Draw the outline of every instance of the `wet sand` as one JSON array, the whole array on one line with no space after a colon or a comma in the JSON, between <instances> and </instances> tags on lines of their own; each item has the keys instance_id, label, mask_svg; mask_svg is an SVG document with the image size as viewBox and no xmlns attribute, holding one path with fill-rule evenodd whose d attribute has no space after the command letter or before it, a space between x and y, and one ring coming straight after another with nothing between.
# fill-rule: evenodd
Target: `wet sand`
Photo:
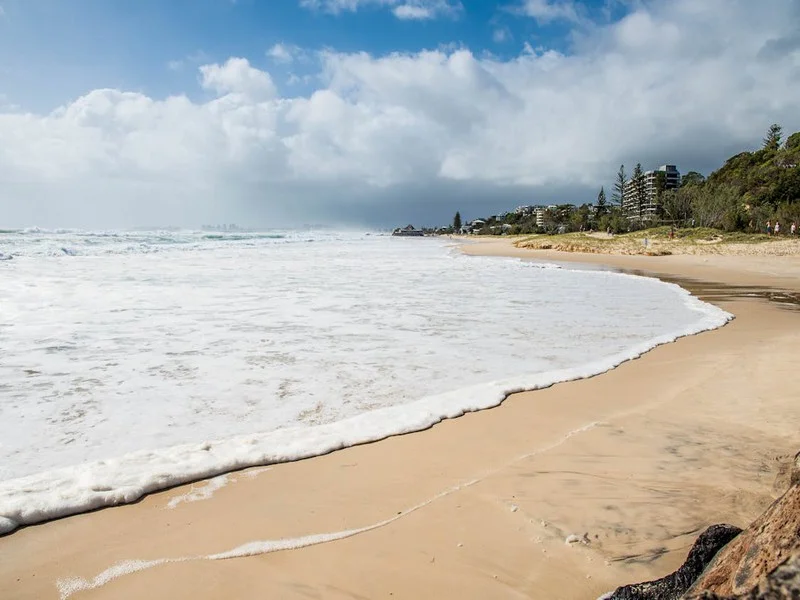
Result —
<instances>
[{"instance_id":1,"label":"wet sand","mask_svg":"<svg viewBox=\"0 0 800 600\"><path fill-rule=\"evenodd\" d=\"M0 539L0 588L8 598L64 598L56 584L76 577L104 585L74 593L72 598L489 598L590 599L623 583L660 576L678 566L700 529L717 521L746 525L781 491L776 476L799 446L800 405L795 378L800 319L796 301L800 286L800 258L772 256L767 264L756 257L641 257L583 256L516 250L503 241L470 245L466 251L578 262L655 273L674 279L737 316L727 327L665 345L604 375L509 397L501 407L442 423L426 431L343 450L317 458L231 474L228 484L206 499L168 506L191 489L189 485L149 496L138 503L25 528ZM162 564L121 577L93 579L119 562L217 554L256 540L275 540L373 527L344 539L295 549L224 560L192 560ZM564 543L571 534L584 541Z\"/></svg>"}]
</instances>

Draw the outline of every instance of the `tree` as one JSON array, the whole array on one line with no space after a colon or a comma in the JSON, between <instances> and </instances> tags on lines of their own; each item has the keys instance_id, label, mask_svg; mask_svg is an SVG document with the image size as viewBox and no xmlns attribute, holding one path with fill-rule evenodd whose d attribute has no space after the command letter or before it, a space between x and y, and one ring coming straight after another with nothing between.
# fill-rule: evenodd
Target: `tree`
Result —
<instances>
[{"instance_id":1,"label":"tree","mask_svg":"<svg viewBox=\"0 0 800 600\"><path fill-rule=\"evenodd\" d=\"M462 226L462 222L460 212L456 212L453 221L453 229L456 233L460 231Z\"/></svg>"},{"instance_id":2,"label":"tree","mask_svg":"<svg viewBox=\"0 0 800 600\"><path fill-rule=\"evenodd\" d=\"M738 220L741 204L740 195L735 187L723 184L713 187L708 185L692 190L692 211L697 220L697 224L702 227L712 227L730 230L736 229L739 225Z\"/></svg>"},{"instance_id":3,"label":"tree","mask_svg":"<svg viewBox=\"0 0 800 600\"><path fill-rule=\"evenodd\" d=\"M669 190L665 191L661 200L661 207L665 217L668 221L677 226L684 226L692 217L693 190L697 188L690 187L685 189Z\"/></svg>"},{"instance_id":4,"label":"tree","mask_svg":"<svg viewBox=\"0 0 800 600\"><path fill-rule=\"evenodd\" d=\"M593 218L592 213L588 204L584 204L571 212L569 216L569 223L570 227L573 231L582 230L587 230L591 228Z\"/></svg>"},{"instance_id":5,"label":"tree","mask_svg":"<svg viewBox=\"0 0 800 600\"><path fill-rule=\"evenodd\" d=\"M624 200L624 193L627 182L624 165L621 165L617 175L612 196L612 200L619 206L622 207Z\"/></svg>"},{"instance_id":6,"label":"tree","mask_svg":"<svg viewBox=\"0 0 800 600\"><path fill-rule=\"evenodd\" d=\"M780 125L776 124L772 124L769 129L766 136L763 141L763 148L767 150L778 150L780 146L782 135L782 129Z\"/></svg>"},{"instance_id":7,"label":"tree","mask_svg":"<svg viewBox=\"0 0 800 600\"><path fill-rule=\"evenodd\" d=\"M633 190L633 201L640 224L643 220L643 212L646 201L645 177L640 163L637 163L632 174L630 183Z\"/></svg>"},{"instance_id":8,"label":"tree","mask_svg":"<svg viewBox=\"0 0 800 600\"><path fill-rule=\"evenodd\" d=\"M784 146L786 150L791 150L800 149L800 131L791 135L787 138Z\"/></svg>"},{"instance_id":9,"label":"tree","mask_svg":"<svg viewBox=\"0 0 800 600\"><path fill-rule=\"evenodd\" d=\"M701 174L695 171L690 171L681 178L681 187L693 185L699 185L705 183L705 177Z\"/></svg>"},{"instance_id":10,"label":"tree","mask_svg":"<svg viewBox=\"0 0 800 600\"><path fill-rule=\"evenodd\" d=\"M597 198L595 213L598 218L604 215L608 210L605 191L602 186Z\"/></svg>"}]
</instances>

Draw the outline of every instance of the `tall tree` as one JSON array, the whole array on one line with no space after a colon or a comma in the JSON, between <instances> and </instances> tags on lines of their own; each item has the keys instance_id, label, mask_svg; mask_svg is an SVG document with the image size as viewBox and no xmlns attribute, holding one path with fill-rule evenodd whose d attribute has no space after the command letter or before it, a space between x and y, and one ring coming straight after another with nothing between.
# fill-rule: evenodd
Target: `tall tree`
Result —
<instances>
[{"instance_id":1,"label":"tall tree","mask_svg":"<svg viewBox=\"0 0 800 600\"><path fill-rule=\"evenodd\" d=\"M627 181L624 165L621 165L617 175L612 196L612 200L622 208L624 201L624 194Z\"/></svg>"},{"instance_id":2,"label":"tall tree","mask_svg":"<svg viewBox=\"0 0 800 600\"><path fill-rule=\"evenodd\" d=\"M767 150L778 150L780 146L782 135L782 127L777 124L772 124L769 129L766 136L763 141L763 148Z\"/></svg>"},{"instance_id":3,"label":"tall tree","mask_svg":"<svg viewBox=\"0 0 800 600\"><path fill-rule=\"evenodd\" d=\"M630 181L633 191L633 200L636 213L640 222L643 220L643 210L646 203L645 177L640 163L637 163L635 167Z\"/></svg>"},{"instance_id":4,"label":"tall tree","mask_svg":"<svg viewBox=\"0 0 800 600\"><path fill-rule=\"evenodd\" d=\"M667 187L666 172L660 170L655 172L655 201L657 216L659 217L663 214L662 205L662 199Z\"/></svg>"},{"instance_id":5,"label":"tall tree","mask_svg":"<svg viewBox=\"0 0 800 600\"><path fill-rule=\"evenodd\" d=\"M453 229L456 233L459 232L462 226L462 221L461 217L460 212L456 212L453 221Z\"/></svg>"},{"instance_id":6,"label":"tall tree","mask_svg":"<svg viewBox=\"0 0 800 600\"><path fill-rule=\"evenodd\" d=\"M681 187L692 185L697 185L705 183L705 177L701 174L695 171L690 171L681 177Z\"/></svg>"},{"instance_id":7,"label":"tall tree","mask_svg":"<svg viewBox=\"0 0 800 600\"><path fill-rule=\"evenodd\" d=\"M673 189L665 191L661 199L661 208L664 215L671 224L680 227L684 226L692 218L692 203L699 187L690 187L689 188Z\"/></svg>"},{"instance_id":8,"label":"tall tree","mask_svg":"<svg viewBox=\"0 0 800 600\"><path fill-rule=\"evenodd\" d=\"M606 195L603 187L601 185L601 189L598 195L595 209L595 213L597 217L602 216L607 213L608 208L607 205Z\"/></svg>"}]
</instances>

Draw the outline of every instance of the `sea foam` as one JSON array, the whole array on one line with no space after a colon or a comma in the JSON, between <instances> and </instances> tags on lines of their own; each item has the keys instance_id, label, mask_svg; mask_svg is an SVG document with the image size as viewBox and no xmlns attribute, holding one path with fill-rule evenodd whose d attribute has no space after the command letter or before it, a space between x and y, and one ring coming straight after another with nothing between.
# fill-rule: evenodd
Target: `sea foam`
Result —
<instances>
[{"instance_id":1,"label":"sea foam","mask_svg":"<svg viewBox=\"0 0 800 600\"><path fill-rule=\"evenodd\" d=\"M225 240L205 239L203 233L76 234L37 231L0 236L0 251L10 245L18 260L6 262L0 298L0 416L0 531L97 508L136 501L147 493L249 467L299 459L430 427L443 419L496 406L511 393L597 375L675 338L722 326L732 315L698 300L676 285L619 273L545 268L511 259L465 257L448 250L442 242L335 233L290 232ZM158 245L160 252L129 251L134 237L137 244ZM46 248L79 248L73 255L52 256Z\"/></svg>"}]
</instances>

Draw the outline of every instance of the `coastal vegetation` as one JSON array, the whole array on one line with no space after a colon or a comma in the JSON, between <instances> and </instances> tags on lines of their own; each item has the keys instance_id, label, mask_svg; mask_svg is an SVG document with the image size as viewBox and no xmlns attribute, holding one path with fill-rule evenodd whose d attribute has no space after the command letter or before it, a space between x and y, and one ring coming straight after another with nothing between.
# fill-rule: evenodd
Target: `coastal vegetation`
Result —
<instances>
[{"instance_id":1,"label":"coastal vegetation","mask_svg":"<svg viewBox=\"0 0 800 600\"><path fill-rule=\"evenodd\" d=\"M634 232L655 227L677 228L709 228L726 233L767 233L767 223L780 222L786 234L792 221L800 223L800 131L783 139L782 127L774 123L767 131L760 150L742 152L731 157L722 166L707 177L693 170L684 174L678 188L667 189L664 173L655 172L655 214L645 214L644 208L647 200L645 176L641 164L637 163L629 178L622 164L616 175L609 204L602 186L595 201L578 206L570 204L520 207L514 211L473 220L465 225L472 233L487 235L563 234L571 232L598 231L617 234ZM452 226L439 231L458 232L462 229L461 216L458 212ZM649 234L652 239L659 234Z\"/></svg>"},{"instance_id":2,"label":"coastal vegetation","mask_svg":"<svg viewBox=\"0 0 800 600\"><path fill-rule=\"evenodd\" d=\"M675 228L671 226L660 226L619 234L608 234L604 232L572 232L552 235L544 234L524 235L515 240L515 245L522 248L602 254L661 256L675 254L752 254L754 246L770 241L768 254L796 254L798 242L784 237L777 238L763 233L727 232L715 228L700 227Z\"/></svg>"}]
</instances>

